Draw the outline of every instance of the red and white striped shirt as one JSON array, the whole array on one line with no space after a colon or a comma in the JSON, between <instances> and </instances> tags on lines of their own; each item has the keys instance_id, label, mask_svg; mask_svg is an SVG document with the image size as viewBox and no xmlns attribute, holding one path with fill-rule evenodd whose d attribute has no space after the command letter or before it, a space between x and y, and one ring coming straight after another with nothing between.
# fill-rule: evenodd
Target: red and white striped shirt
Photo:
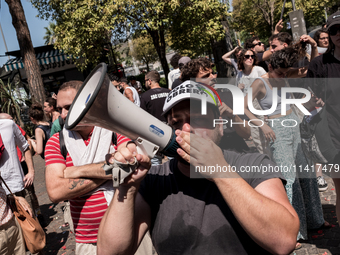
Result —
<instances>
[{"instance_id":1,"label":"red and white striped shirt","mask_svg":"<svg viewBox=\"0 0 340 255\"><path fill-rule=\"evenodd\" d=\"M90 195L74 198L70 200L70 206L72 218L74 225L76 240L77 243L96 243L97 239L98 231L100 223L107 209L107 204L106 200L102 191L98 191ZM57 163L61 163L66 165L67 168L73 166L72 159L68 152L65 160L60 151L59 134L60 133L56 133L49 139L46 145L45 152L45 162L46 166ZM125 142L126 142L131 140L117 133L117 146ZM84 140L86 147L89 143L92 135L91 131L87 140Z\"/></svg>"}]
</instances>

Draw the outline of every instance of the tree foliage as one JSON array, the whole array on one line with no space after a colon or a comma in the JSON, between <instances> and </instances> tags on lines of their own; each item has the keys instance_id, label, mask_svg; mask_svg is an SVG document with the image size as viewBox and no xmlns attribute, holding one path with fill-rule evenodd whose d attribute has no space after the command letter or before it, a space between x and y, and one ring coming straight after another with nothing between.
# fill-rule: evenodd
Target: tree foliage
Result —
<instances>
[{"instance_id":1,"label":"tree foliage","mask_svg":"<svg viewBox=\"0 0 340 255\"><path fill-rule=\"evenodd\" d=\"M52 22L49 22L49 23L48 27L44 27L45 31L45 36L42 38L45 40L45 44L48 45L54 44L56 40L55 30L56 24Z\"/></svg>"},{"instance_id":2,"label":"tree foliage","mask_svg":"<svg viewBox=\"0 0 340 255\"><path fill-rule=\"evenodd\" d=\"M21 105L24 105L25 101L19 97L18 96L19 93L17 89L16 91L16 85L18 84L10 83L8 80L5 84L0 78L0 99L1 111L7 113L13 117L15 121L15 122L19 123L20 126L24 126L21 118L20 111Z\"/></svg>"},{"instance_id":3,"label":"tree foliage","mask_svg":"<svg viewBox=\"0 0 340 255\"><path fill-rule=\"evenodd\" d=\"M147 66L147 71L149 71L149 64L156 62L158 59L158 55L152 42L152 38L148 35L143 35L132 40L132 45L133 45L131 54L137 61L141 62Z\"/></svg>"},{"instance_id":4,"label":"tree foliage","mask_svg":"<svg viewBox=\"0 0 340 255\"><path fill-rule=\"evenodd\" d=\"M232 17L233 19L232 26L239 31L253 32L257 35L264 39L270 37L275 28L276 23L279 21L284 0L233 0L233 10ZM330 7L335 4L336 0L296 0L295 2L296 10L301 9L303 10L307 28L311 26L321 25L325 20L324 7ZM293 11L293 9L291 1L287 1L285 7L283 18L285 22L289 21L289 12Z\"/></svg>"},{"instance_id":5,"label":"tree foliage","mask_svg":"<svg viewBox=\"0 0 340 255\"><path fill-rule=\"evenodd\" d=\"M91 0L30 0L37 9L40 17L55 20L57 25L55 30L57 37L55 46L76 57L82 57L86 60L80 64L83 68L91 62L95 64L99 59L102 52L101 45L113 38L123 39L129 36L129 33L138 30L144 30L151 36L153 44L166 74L169 70L166 59L166 35L171 36L174 48L182 52L192 52L192 56L205 50L208 46L211 39L220 39L224 33L220 21L223 15L227 15L227 5L218 0L144 0L140 1L130 0L107 0L103 1Z\"/></svg>"},{"instance_id":6,"label":"tree foliage","mask_svg":"<svg viewBox=\"0 0 340 255\"><path fill-rule=\"evenodd\" d=\"M211 51L211 40L218 41L224 38L225 34L221 21L226 19L228 15L228 5L221 1L181 1L180 5L173 11L173 17L171 26L169 29L169 35L171 39L171 48L181 52L182 54L187 55L193 58Z\"/></svg>"}]
</instances>

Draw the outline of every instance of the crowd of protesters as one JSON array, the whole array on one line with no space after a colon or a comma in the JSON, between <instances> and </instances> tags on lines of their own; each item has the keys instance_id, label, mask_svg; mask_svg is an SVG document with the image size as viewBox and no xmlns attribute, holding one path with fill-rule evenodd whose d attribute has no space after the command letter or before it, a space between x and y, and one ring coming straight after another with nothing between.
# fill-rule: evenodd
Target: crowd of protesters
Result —
<instances>
[{"instance_id":1,"label":"crowd of protesters","mask_svg":"<svg viewBox=\"0 0 340 255\"><path fill-rule=\"evenodd\" d=\"M218 88L213 63L207 58L190 59L177 53L169 60L174 69L167 75L168 89L160 86L160 74L154 70L147 73L142 83L134 77L126 78L108 74L112 84L128 100L135 104L123 111L131 111L139 107L174 129L178 146L176 157L167 157L159 152L153 158L137 153L136 145L128 138L121 134L95 126L79 126L72 130L65 130L64 123L71 105L81 85L82 81L70 81L62 84L56 97L47 99L43 106L36 103L29 108L30 121L35 125L33 140L6 114L0 113L0 173L22 205L45 226L33 187L34 173L32 154L38 154L45 160L46 168L45 173L47 194L52 202L66 201L65 226L72 229L76 238L76 254L152 254L154 248L158 254L287 254L302 247L298 240L307 240L307 230L329 227L329 223L324 220L319 192L328 189L321 171L310 171L300 175L298 171L267 172L260 175L250 172L228 171L222 176L202 171L199 179L194 177L191 166L196 170L215 165L224 168L239 169L243 166L301 168L319 164L306 156L302 150L299 126L293 123L301 123L301 112L292 105L282 106L281 89L290 85L286 78L340 78L340 11L329 16L326 26L315 33L314 38L304 34L294 43L291 35L281 31L283 22L279 20L266 50L259 37L254 36L221 57L223 61L234 67L236 72L235 87L243 92L245 115L233 114L233 95L230 90ZM7 202L9 193L3 184L0 188L0 254L25 254L25 249L21 231ZM332 141L338 153L333 164L340 164L340 104L337 96L340 92L337 86L326 86L325 97L314 94L303 104L307 110L326 107ZM117 189L113 188L112 175L105 174L102 166L115 160L126 163L136 160L138 164L137 168ZM205 91L207 106L207 115L202 115L200 109L202 97L195 96L193 91ZM337 194L337 216L340 217L340 179L332 174ZM274 104L278 104L274 112L264 115L254 114L251 110L265 111L270 110ZM257 152L250 152L247 142L253 140ZM270 125L275 120L286 123L290 128L280 125ZM217 120L228 120L222 124L212 125ZM288 99L293 99L297 94L287 94ZM248 125L229 125L234 122Z\"/></svg>"}]
</instances>

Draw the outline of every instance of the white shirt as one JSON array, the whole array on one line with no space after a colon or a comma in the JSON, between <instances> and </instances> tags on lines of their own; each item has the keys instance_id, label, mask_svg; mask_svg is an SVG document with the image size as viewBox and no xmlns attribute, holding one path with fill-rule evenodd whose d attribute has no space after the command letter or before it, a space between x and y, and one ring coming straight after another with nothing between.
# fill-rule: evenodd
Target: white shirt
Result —
<instances>
[{"instance_id":1,"label":"white shirt","mask_svg":"<svg viewBox=\"0 0 340 255\"><path fill-rule=\"evenodd\" d=\"M1 175L13 193L19 192L24 189L24 181L23 183L24 174L21 167L17 153L16 146L18 146L20 150L24 152L29 146L25 138L17 126L12 120L4 119L0 119L0 132L3 142L5 149L0 160L0 169ZM1 185L5 190L7 195L10 194L4 184Z\"/></svg>"},{"instance_id":2,"label":"white shirt","mask_svg":"<svg viewBox=\"0 0 340 255\"><path fill-rule=\"evenodd\" d=\"M266 74L266 72L262 67L258 66L253 66L252 72L248 75L245 75L241 70L236 77L237 85L242 84L244 84L244 90L243 88L244 96L247 95L249 87L250 87L255 79L256 78L260 77L265 74Z\"/></svg>"},{"instance_id":3,"label":"white shirt","mask_svg":"<svg viewBox=\"0 0 340 255\"><path fill-rule=\"evenodd\" d=\"M124 91L123 95L125 95L125 94L126 89L129 89L131 89L132 93L133 91L133 95L134 103L138 106L140 106L140 99L139 95L137 91L134 87L129 86L128 88L127 86L125 90Z\"/></svg>"},{"instance_id":4,"label":"white shirt","mask_svg":"<svg viewBox=\"0 0 340 255\"><path fill-rule=\"evenodd\" d=\"M175 79L179 78L180 74L180 71L178 67L177 69L175 69L169 72L168 75L168 87L171 91L172 87L172 83L173 83Z\"/></svg>"}]
</instances>

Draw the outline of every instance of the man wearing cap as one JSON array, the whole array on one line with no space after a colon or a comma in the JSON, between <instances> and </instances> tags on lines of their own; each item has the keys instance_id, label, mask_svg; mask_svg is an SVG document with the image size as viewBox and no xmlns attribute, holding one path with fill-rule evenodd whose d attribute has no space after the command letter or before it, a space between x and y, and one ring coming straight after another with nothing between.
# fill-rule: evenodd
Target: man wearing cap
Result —
<instances>
[{"instance_id":1,"label":"man wearing cap","mask_svg":"<svg viewBox=\"0 0 340 255\"><path fill-rule=\"evenodd\" d=\"M299 220L286 195L281 173L268 172L261 174L240 171L247 166L263 166L272 167L276 166L263 154L242 154L231 151L222 151L217 145L222 135L222 125L213 125L214 120L218 119L220 114L216 103L217 99L212 90L202 85L187 82L185 92L175 95L170 91L163 109L169 123L176 131L176 140L181 148L177 149L178 156L160 166L153 167L148 171L150 165L148 157L139 154L135 156L140 164L135 173L130 177L116 190L115 195L101 223L98 238L98 254L133 254L146 231L150 229L152 240L158 254L267 254L271 253L288 254L294 249L299 226ZM115 158L122 162L131 160L133 155L128 148L115 154ZM207 104L207 115L201 115L201 100L205 96ZM216 174L203 170L211 168L219 166L227 171ZM236 169L231 171L226 169Z\"/></svg>"}]
</instances>

